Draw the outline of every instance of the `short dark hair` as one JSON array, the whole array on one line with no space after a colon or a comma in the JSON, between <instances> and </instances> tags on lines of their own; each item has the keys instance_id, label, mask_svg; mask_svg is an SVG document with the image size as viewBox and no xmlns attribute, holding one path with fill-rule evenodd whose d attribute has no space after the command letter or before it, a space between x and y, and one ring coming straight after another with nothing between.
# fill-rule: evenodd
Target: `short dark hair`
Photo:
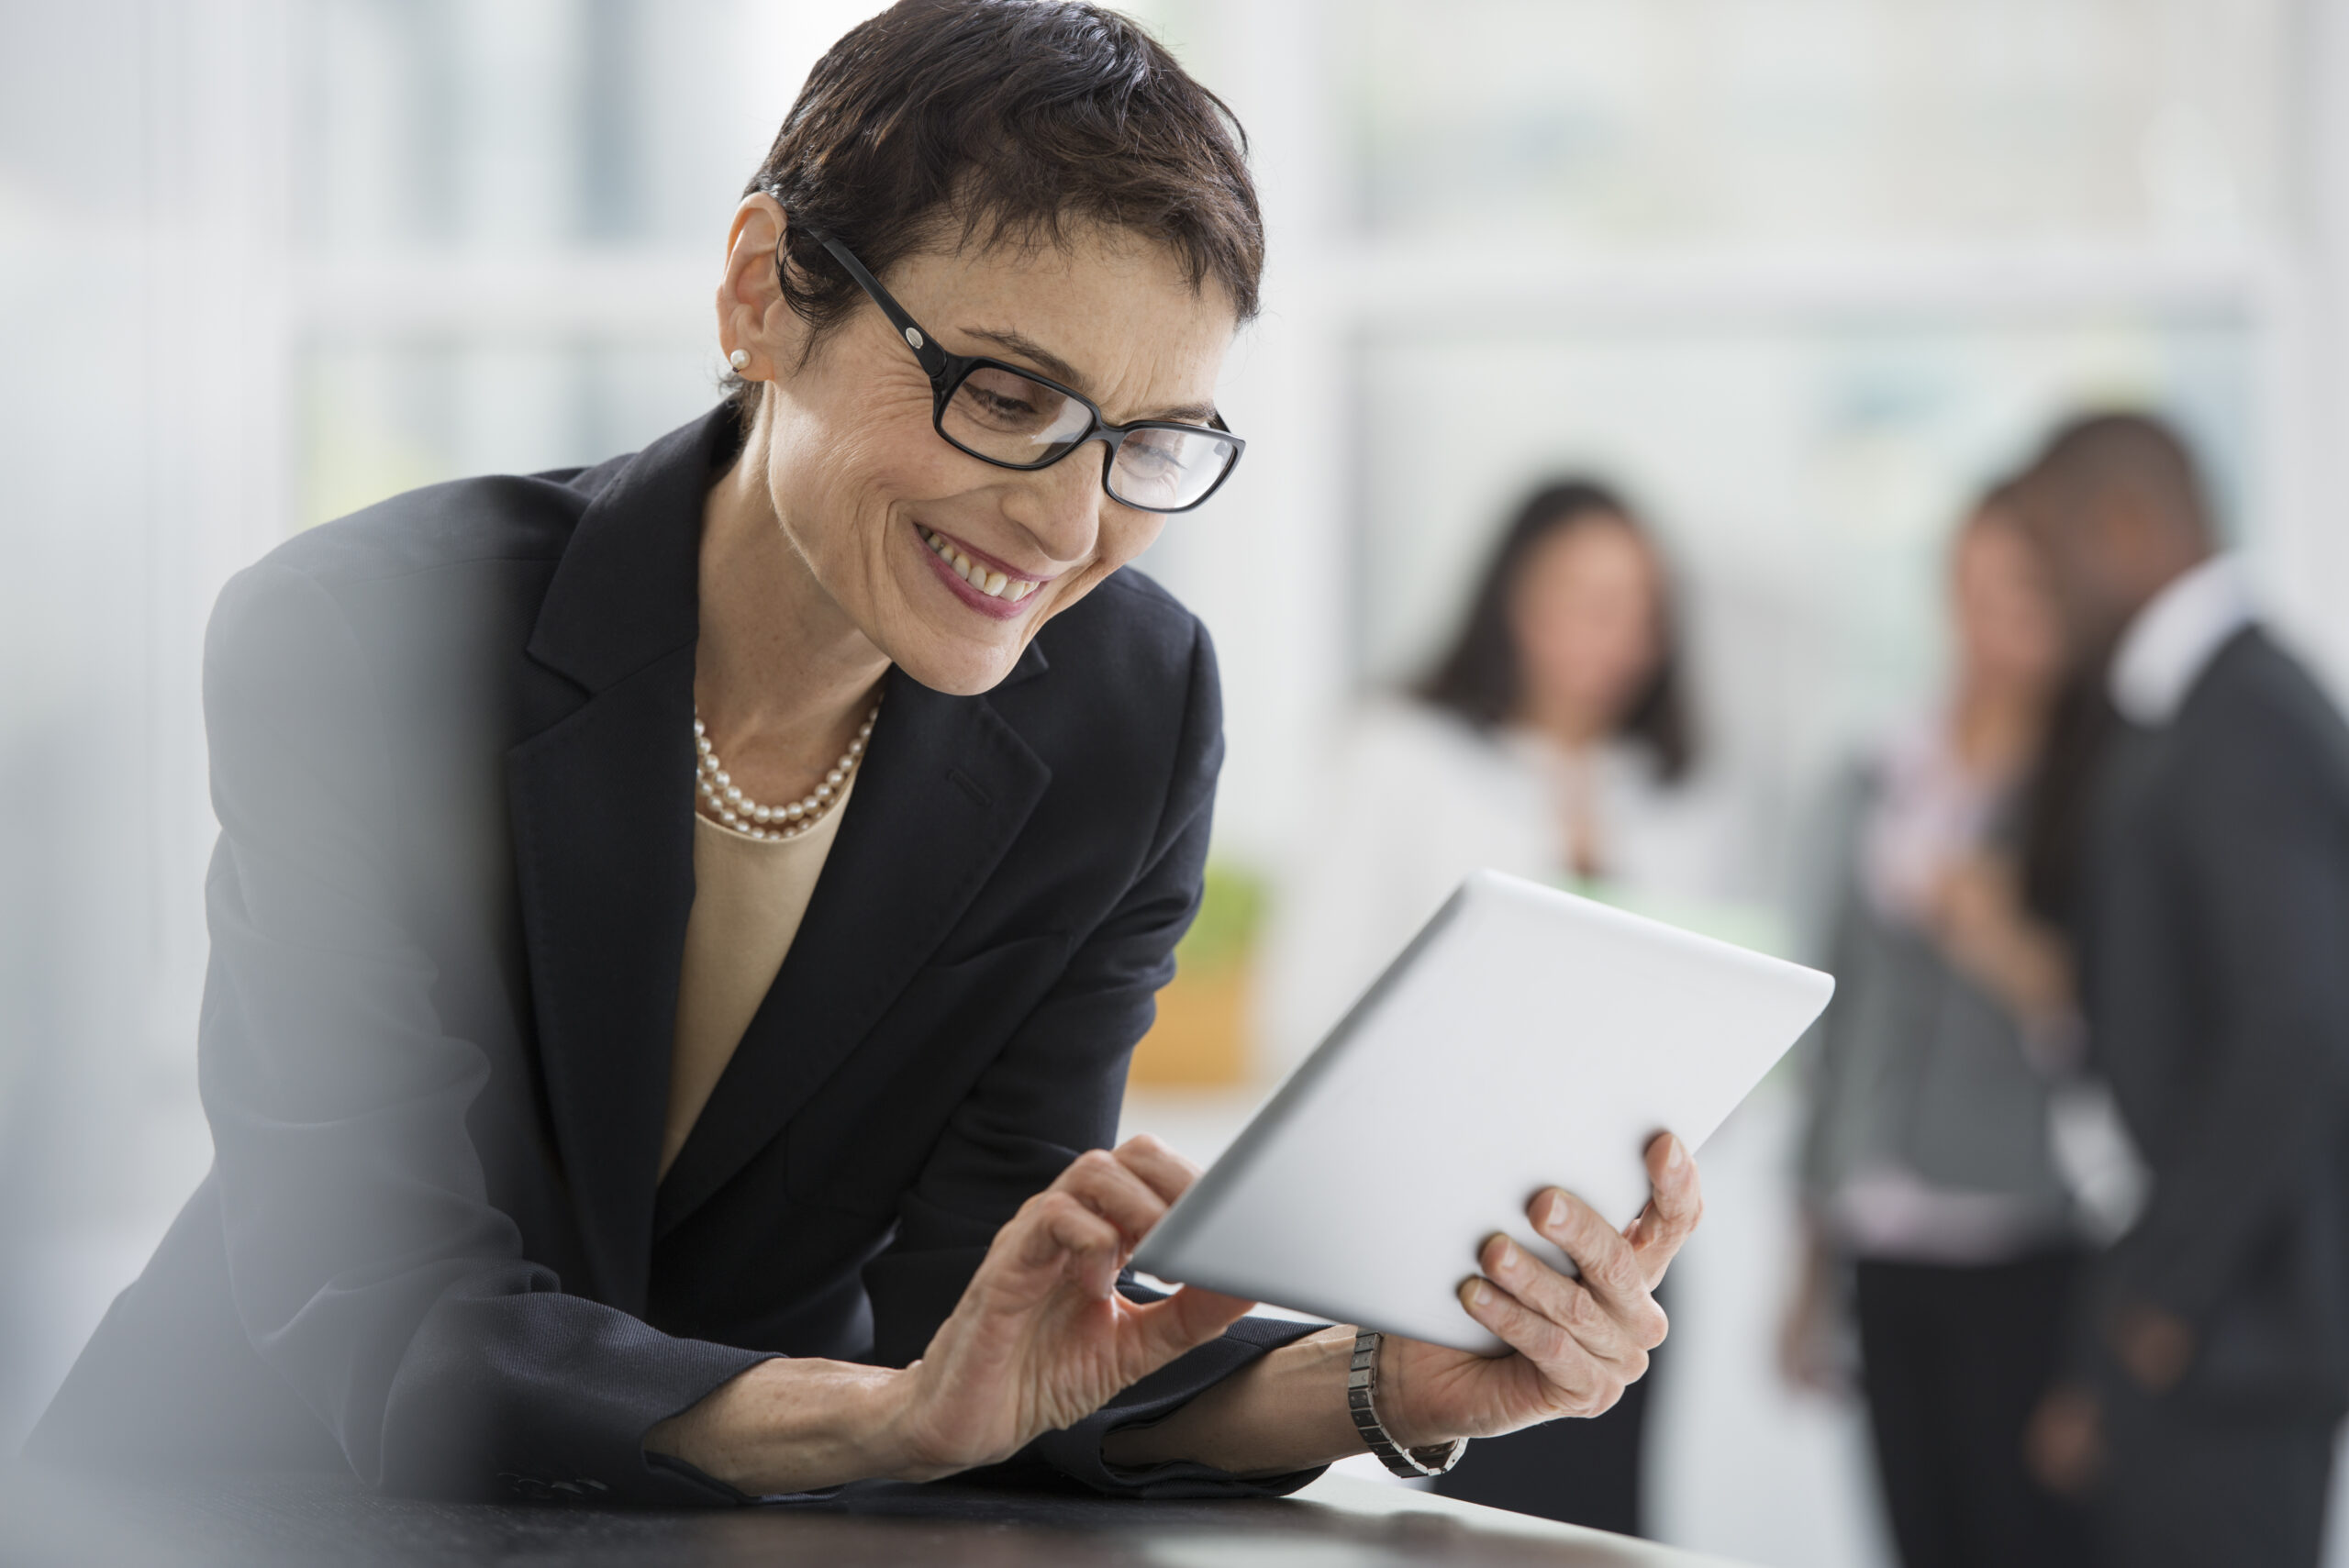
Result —
<instances>
[{"instance_id":1,"label":"short dark hair","mask_svg":"<svg viewBox=\"0 0 2349 1568\"><path fill-rule=\"evenodd\" d=\"M2026 907L2052 924L2075 930L2081 913L2087 848L2096 821L2098 780L2120 720L2108 689L2108 651L2076 658L2049 712L2037 762L2021 806L2022 888ZM2121 411L2077 415L2055 429L2013 490L2034 528L2073 528L2092 503L2117 487L2133 489L2154 505L2184 537L2205 547L2215 543L2215 530L2202 480L2189 446L2170 424L2152 413Z\"/></svg>"},{"instance_id":2,"label":"short dark hair","mask_svg":"<svg viewBox=\"0 0 2349 1568\"><path fill-rule=\"evenodd\" d=\"M2035 501L2034 515L2059 524L2077 516L2087 502L2114 487L2133 488L2154 505L2181 532L2202 545L2215 542L2209 504L2199 467L2186 441L2167 422L2150 413L2124 411L2090 414L2071 419L2053 434L2019 485L2025 505Z\"/></svg>"},{"instance_id":3,"label":"short dark hair","mask_svg":"<svg viewBox=\"0 0 2349 1568\"><path fill-rule=\"evenodd\" d=\"M1634 511L1614 489L1594 479L1575 477L1547 483L1523 501L1488 561L1457 634L1447 651L1413 690L1421 700L1450 711L1482 730L1515 717L1524 698L1522 662L1510 622L1510 596L1533 550L1557 532L1604 521L1628 528L1639 538L1657 568L1659 650L1657 662L1645 686L1627 706L1615 728L1617 735L1642 742L1652 751L1660 778L1672 783L1684 778L1694 762L1694 741L1684 691L1677 631L1661 552Z\"/></svg>"},{"instance_id":4,"label":"short dark hair","mask_svg":"<svg viewBox=\"0 0 2349 1568\"><path fill-rule=\"evenodd\" d=\"M1219 282L1243 322L1256 314L1264 257L1263 224L1237 117L1134 21L1081 0L903 0L848 31L818 62L744 195L769 193L787 214L783 293L789 306L819 334L844 321L865 296L817 238L838 238L875 274L951 233L958 245L1066 240L1072 220L1120 228L1163 245L1180 260L1194 288Z\"/></svg>"}]
</instances>

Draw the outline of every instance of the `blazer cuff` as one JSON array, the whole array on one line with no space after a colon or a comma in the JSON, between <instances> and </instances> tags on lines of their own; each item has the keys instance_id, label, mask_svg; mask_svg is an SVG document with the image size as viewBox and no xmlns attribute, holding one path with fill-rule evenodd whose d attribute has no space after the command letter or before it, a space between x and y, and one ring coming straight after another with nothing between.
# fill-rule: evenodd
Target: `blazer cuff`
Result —
<instances>
[{"instance_id":1,"label":"blazer cuff","mask_svg":"<svg viewBox=\"0 0 2349 1568\"><path fill-rule=\"evenodd\" d=\"M550 1402L554 1407L532 1413L538 1441L511 1442L487 1495L512 1500L668 1508L723 1507L761 1501L676 1458L643 1447L651 1428L691 1407L723 1384L775 1355L696 1340L673 1339L653 1353L624 1362L607 1362L595 1370L600 1387L594 1398ZM395 1485L394 1490L448 1493L448 1488Z\"/></svg>"},{"instance_id":2,"label":"blazer cuff","mask_svg":"<svg viewBox=\"0 0 2349 1568\"><path fill-rule=\"evenodd\" d=\"M1197 1396L1271 1351L1323 1329L1329 1325L1251 1317L1238 1321L1219 1339L1198 1347L1133 1385L1100 1410L1069 1427L1040 1437L1029 1446L1025 1455L1061 1475L1104 1495L1149 1499L1196 1499L1286 1496L1311 1483L1328 1467L1320 1466L1268 1477L1242 1478L1199 1462L1177 1462L1138 1467L1111 1466L1103 1456L1103 1443L1111 1431L1163 1421Z\"/></svg>"},{"instance_id":3,"label":"blazer cuff","mask_svg":"<svg viewBox=\"0 0 2349 1568\"><path fill-rule=\"evenodd\" d=\"M647 1466L656 1472L666 1472L710 1495L709 1500L738 1505L779 1506L831 1502L844 1488L840 1485L796 1493L751 1495L703 1472L689 1462L671 1455L648 1451L645 1456Z\"/></svg>"}]
</instances>

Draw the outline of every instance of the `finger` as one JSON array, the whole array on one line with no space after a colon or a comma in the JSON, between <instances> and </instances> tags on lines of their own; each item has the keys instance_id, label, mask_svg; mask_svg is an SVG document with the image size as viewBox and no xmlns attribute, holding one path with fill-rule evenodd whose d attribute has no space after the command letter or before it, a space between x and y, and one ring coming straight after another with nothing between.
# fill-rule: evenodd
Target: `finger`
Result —
<instances>
[{"instance_id":1,"label":"finger","mask_svg":"<svg viewBox=\"0 0 2349 1568\"><path fill-rule=\"evenodd\" d=\"M1108 1150L1094 1150L1077 1157L1049 1189L1071 1195L1117 1227L1130 1248L1139 1242L1167 1211L1167 1201Z\"/></svg>"},{"instance_id":2,"label":"finger","mask_svg":"<svg viewBox=\"0 0 2349 1568\"><path fill-rule=\"evenodd\" d=\"M1547 1390L1548 1413L1587 1417L1602 1413L1619 1398L1625 1379L1604 1365L1558 1324L1522 1305L1503 1289L1484 1279L1470 1278L1460 1286L1460 1297L1469 1315L1533 1365Z\"/></svg>"},{"instance_id":3,"label":"finger","mask_svg":"<svg viewBox=\"0 0 2349 1568\"><path fill-rule=\"evenodd\" d=\"M1011 1256L1020 1268L1034 1274L1074 1273L1093 1296L1105 1297L1113 1288L1123 1252L1122 1239L1118 1228L1069 1193L1049 1189L1025 1204L1007 1229L1012 1240Z\"/></svg>"},{"instance_id":4,"label":"finger","mask_svg":"<svg viewBox=\"0 0 2349 1568\"><path fill-rule=\"evenodd\" d=\"M1138 1359L1146 1363L1133 1373L1138 1376L1220 1335L1256 1305L1252 1301L1187 1285L1161 1300L1130 1308L1130 1316L1139 1334Z\"/></svg>"},{"instance_id":5,"label":"finger","mask_svg":"<svg viewBox=\"0 0 2349 1568\"><path fill-rule=\"evenodd\" d=\"M1670 1262L1699 1224L1703 1210L1703 1198L1696 1162L1677 1136L1663 1132L1647 1146L1646 1162L1653 1187L1653 1196L1633 1229L1632 1238L1647 1283L1652 1286L1663 1277Z\"/></svg>"},{"instance_id":6,"label":"finger","mask_svg":"<svg viewBox=\"0 0 2349 1568\"><path fill-rule=\"evenodd\" d=\"M1596 1358L1627 1369L1633 1378L1644 1370L1647 1351L1662 1342L1667 1324L1653 1298L1642 1291L1623 1307L1609 1307L1581 1284L1564 1276L1505 1236L1496 1235L1480 1250L1479 1263L1486 1276L1523 1305L1562 1327Z\"/></svg>"},{"instance_id":7,"label":"finger","mask_svg":"<svg viewBox=\"0 0 2349 1568\"><path fill-rule=\"evenodd\" d=\"M1199 1167L1155 1137L1143 1132L1123 1141L1115 1151L1116 1158L1170 1206L1198 1178Z\"/></svg>"},{"instance_id":8,"label":"finger","mask_svg":"<svg viewBox=\"0 0 2349 1568\"><path fill-rule=\"evenodd\" d=\"M1562 1250L1576 1265L1584 1286L1611 1313L1620 1317L1636 1313L1647 1296L1649 1284L1641 1258L1630 1240L1582 1200L1554 1186L1536 1195L1526 1210L1538 1233Z\"/></svg>"}]
</instances>

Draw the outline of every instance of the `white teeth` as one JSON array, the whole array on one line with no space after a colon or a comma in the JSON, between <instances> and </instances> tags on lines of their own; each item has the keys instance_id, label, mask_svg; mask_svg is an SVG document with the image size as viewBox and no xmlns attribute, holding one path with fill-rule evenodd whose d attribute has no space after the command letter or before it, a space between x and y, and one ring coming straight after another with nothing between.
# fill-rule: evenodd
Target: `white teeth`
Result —
<instances>
[{"instance_id":1,"label":"white teeth","mask_svg":"<svg viewBox=\"0 0 2349 1568\"><path fill-rule=\"evenodd\" d=\"M1008 574L974 562L957 550L941 535L917 525L918 534L925 545L944 561L956 574L978 591L1016 604L1030 596L1041 584L1033 581L1011 578Z\"/></svg>"}]
</instances>

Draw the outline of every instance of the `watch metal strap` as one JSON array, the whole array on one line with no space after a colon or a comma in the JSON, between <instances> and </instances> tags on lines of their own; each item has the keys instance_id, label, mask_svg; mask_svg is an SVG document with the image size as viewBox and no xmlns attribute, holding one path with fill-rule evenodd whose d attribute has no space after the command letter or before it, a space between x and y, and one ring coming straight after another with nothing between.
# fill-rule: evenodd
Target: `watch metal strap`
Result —
<instances>
[{"instance_id":1,"label":"watch metal strap","mask_svg":"<svg viewBox=\"0 0 2349 1568\"><path fill-rule=\"evenodd\" d=\"M1406 1479L1441 1475L1454 1466L1464 1452L1468 1439L1458 1439L1449 1443L1407 1451L1394 1441L1377 1418L1374 1408L1378 1353L1384 1338L1378 1331L1362 1330L1356 1336L1351 1359L1348 1384L1348 1407L1358 1434L1390 1472Z\"/></svg>"}]
</instances>

